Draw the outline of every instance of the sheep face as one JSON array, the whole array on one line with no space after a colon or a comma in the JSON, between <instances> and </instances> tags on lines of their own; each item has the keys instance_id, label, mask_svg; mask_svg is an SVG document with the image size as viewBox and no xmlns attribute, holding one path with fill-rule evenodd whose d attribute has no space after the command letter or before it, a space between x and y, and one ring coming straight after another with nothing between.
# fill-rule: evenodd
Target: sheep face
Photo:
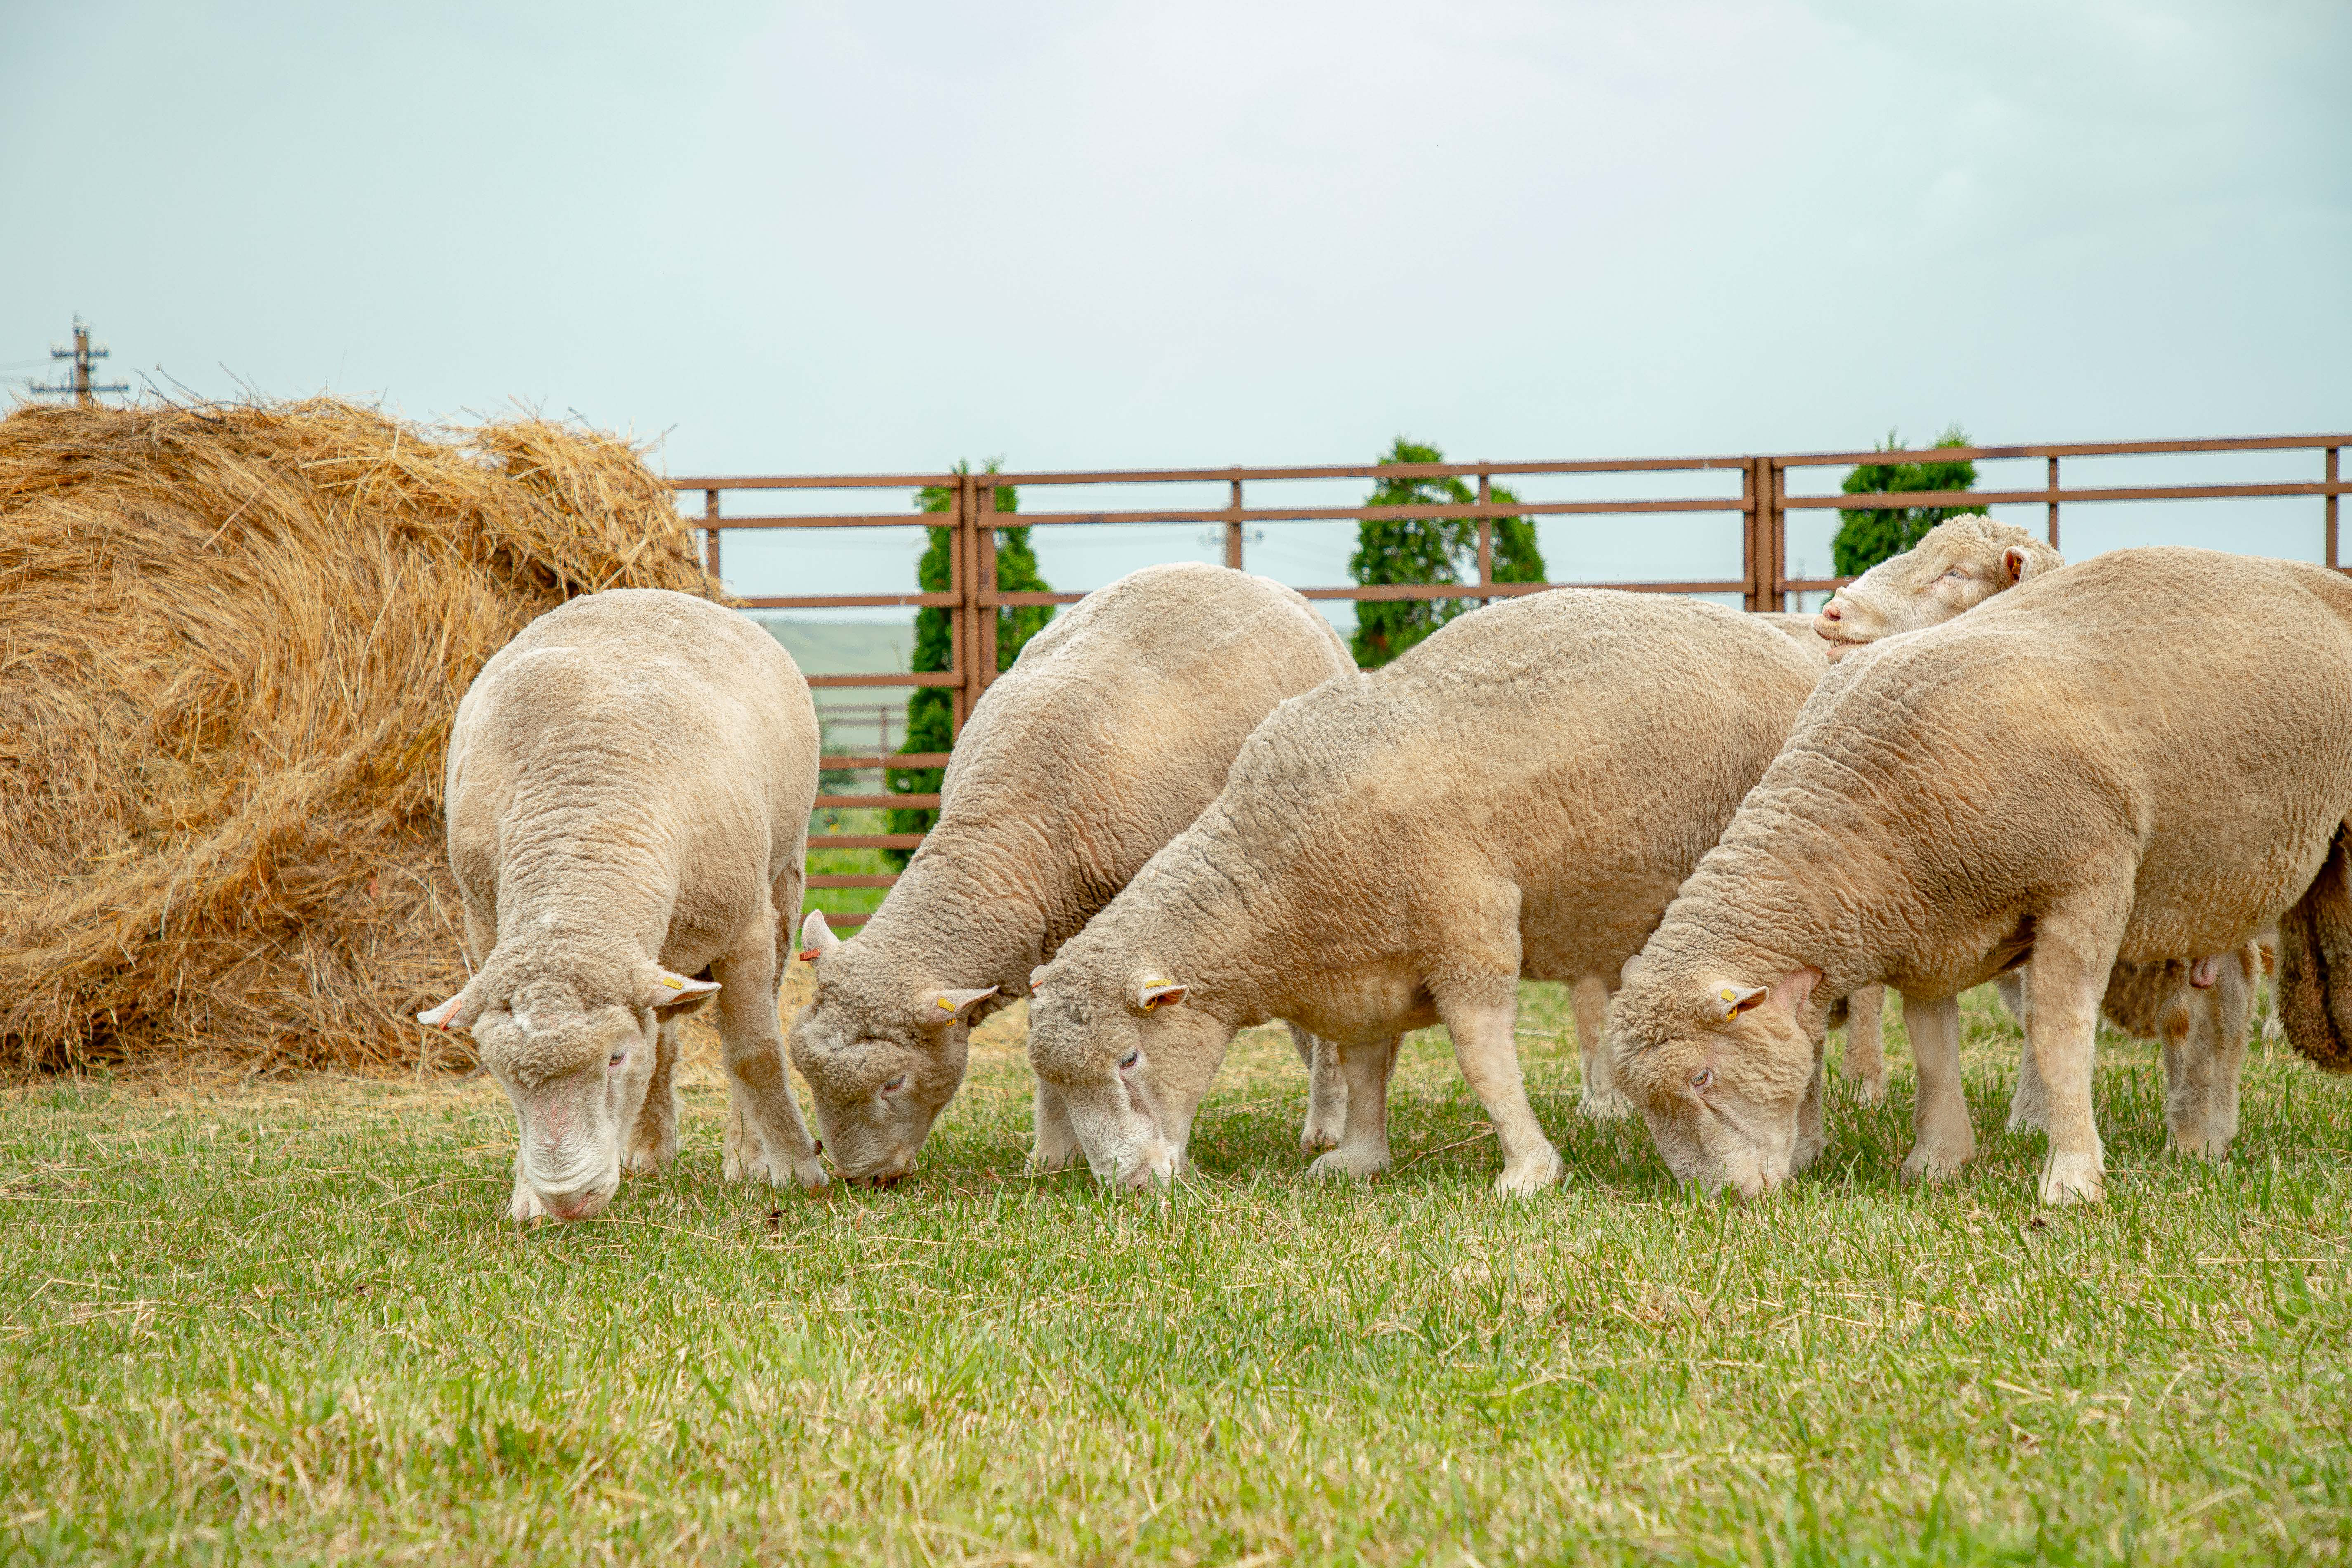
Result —
<instances>
[{"instance_id":1,"label":"sheep face","mask_svg":"<svg viewBox=\"0 0 2352 1568\"><path fill-rule=\"evenodd\" d=\"M1094 984L1076 973L1055 977L1049 967L1034 979L1029 1051L1033 1070L1060 1095L1079 1146L1098 1180L1129 1189L1171 1184L1182 1167L1191 1122L1232 1038L1233 1029L1210 1014L1183 1005L1187 986L1150 973L1113 984Z\"/></svg>"},{"instance_id":2,"label":"sheep face","mask_svg":"<svg viewBox=\"0 0 2352 1568\"><path fill-rule=\"evenodd\" d=\"M815 999L793 1023L790 1036L791 1058L811 1087L820 1136L836 1171L844 1180L887 1184L908 1175L937 1115L957 1091L967 1067L969 1029L982 1002L997 994L997 987L961 990L930 987L908 993L860 986L853 974L828 975L821 961Z\"/></svg>"},{"instance_id":3,"label":"sheep face","mask_svg":"<svg viewBox=\"0 0 2352 1568\"><path fill-rule=\"evenodd\" d=\"M530 997L527 994L485 1010L472 1028L482 1059L507 1091L517 1113L520 1138L520 1177L546 1214L565 1222L592 1216L607 1206L619 1186L624 1140L642 1110L656 1060L657 1023L653 1010L609 1005L583 1008L573 997Z\"/></svg>"},{"instance_id":4,"label":"sheep face","mask_svg":"<svg viewBox=\"0 0 2352 1568\"><path fill-rule=\"evenodd\" d=\"M2055 551L2021 528L1972 515L1949 519L1935 526L1914 548L1880 563L1836 593L1816 619L1815 629L1829 644L1832 661L1865 644L1943 623L2035 574L2064 563Z\"/></svg>"},{"instance_id":5,"label":"sheep face","mask_svg":"<svg viewBox=\"0 0 2352 1568\"><path fill-rule=\"evenodd\" d=\"M1800 1107L1812 1077L1814 1052L1805 1016L1818 972L1805 968L1769 987L1732 980L1658 980L1622 993L1613 1004L1604 1039L1615 1063L1618 1086L1638 1107L1675 1179L1712 1193L1727 1189L1742 1199L1759 1197L1789 1178L1797 1150Z\"/></svg>"}]
</instances>

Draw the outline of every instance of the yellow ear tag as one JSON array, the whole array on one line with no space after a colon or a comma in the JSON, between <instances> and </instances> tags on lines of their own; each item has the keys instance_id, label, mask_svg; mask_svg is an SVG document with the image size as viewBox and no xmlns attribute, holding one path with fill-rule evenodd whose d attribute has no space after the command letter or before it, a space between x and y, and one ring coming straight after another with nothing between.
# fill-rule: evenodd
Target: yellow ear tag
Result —
<instances>
[{"instance_id":1,"label":"yellow ear tag","mask_svg":"<svg viewBox=\"0 0 2352 1568\"><path fill-rule=\"evenodd\" d=\"M675 991L683 989L684 982L678 979L664 977L660 983Z\"/></svg>"},{"instance_id":2,"label":"yellow ear tag","mask_svg":"<svg viewBox=\"0 0 2352 1568\"><path fill-rule=\"evenodd\" d=\"M954 1004L945 997L937 1000L936 1005L940 1010L948 1011L951 1013L955 1010Z\"/></svg>"},{"instance_id":3,"label":"yellow ear tag","mask_svg":"<svg viewBox=\"0 0 2352 1568\"><path fill-rule=\"evenodd\" d=\"M1738 999L1736 992L1727 988L1721 994L1721 999L1727 1004L1735 1003Z\"/></svg>"},{"instance_id":4,"label":"yellow ear tag","mask_svg":"<svg viewBox=\"0 0 2352 1568\"><path fill-rule=\"evenodd\" d=\"M1161 998L1155 998L1141 1004L1140 1010L1148 1012L1154 1010L1161 1004ZM1151 977L1145 982L1146 986L1162 985L1173 984L1163 977Z\"/></svg>"}]
</instances>

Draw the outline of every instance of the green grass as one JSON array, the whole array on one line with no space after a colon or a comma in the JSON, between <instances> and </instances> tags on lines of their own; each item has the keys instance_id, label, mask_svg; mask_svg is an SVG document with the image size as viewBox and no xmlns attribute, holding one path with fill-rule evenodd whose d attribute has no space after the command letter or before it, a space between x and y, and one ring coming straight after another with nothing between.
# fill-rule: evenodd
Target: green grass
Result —
<instances>
[{"instance_id":1,"label":"green grass","mask_svg":"<svg viewBox=\"0 0 2352 1568\"><path fill-rule=\"evenodd\" d=\"M1779 1199L1743 1210L1676 1194L1637 1126L1580 1123L1563 998L1530 985L1526 1043L1537 1107L1568 1157L1569 1184L1526 1205L1494 1198L1495 1150L1437 1036L1416 1037L1400 1071L1393 1176L1365 1190L1306 1186L1293 1143L1303 1080L1281 1035L1245 1036L1198 1129L1199 1178L1169 1201L1101 1194L1086 1176L1025 1174L1026 1080L1006 1020L907 1185L813 1201L718 1180L718 1080L697 1066L680 1168L629 1186L607 1218L523 1234L500 1220L513 1139L501 1099L485 1086L313 1080L194 1095L141 1082L56 1082L10 1093L0 1124L0 1561L1375 1562L2336 1561L2352 1529L2345 1126L2348 1090L2281 1053L2251 1065L2239 1151L2217 1170L2166 1154L2149 1049L2110 1039L2098 1082L2113 1197L2090 1212L2037 1212L2028 1190L2040 1143L2000 1133L2015 1038L1971 998L1968 1082L1986 1149L1970 1179L1922 1194L1894 1186L1911 1099L1905 1056L1886 1110L1838 1101L1824 1161Z\"/></svg>"},{"instance_id":2,"label":"green grass","mask_svg":"<svg viewBox=\"0 0 2352 1568\"><path fill-rule=\"evenodd\" d=\"M821 846L825 835L877 835L887 831L887 812L877 808L828 808L812 814L806 869L809 874L889 874L897 869L880 850L826 848ZM803 910L820 910L828 914L871 914L887 895L887 889L826 888L810 889L804 894ZM857 792L879 790L881 775L877 773L856 775Z\"/></svg>"}]
</instances>

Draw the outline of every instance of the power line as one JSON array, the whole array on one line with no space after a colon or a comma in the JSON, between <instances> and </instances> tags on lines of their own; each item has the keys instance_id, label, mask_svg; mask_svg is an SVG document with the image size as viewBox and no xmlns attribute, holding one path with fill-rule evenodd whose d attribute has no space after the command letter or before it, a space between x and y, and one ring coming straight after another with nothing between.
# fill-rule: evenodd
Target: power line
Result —
<instances>
[{"instance_id":1,"label":"power line","mask_svg":"<svg viewBox=\"0 0 2352 1568\"><path fill-rule=\"evenodd\" d=\"M94 384L92 378L92 361L109 356L108 348L92 345L89 327L77 313L73 321L73 342L70 348L53 346L49 353L52 360L70 360L74 368L70 384L36 384L26 389L33 396L71 396L79 405L93 405L97 394L123 395L130 391L127 383Z\"/></svg>"}]
</instances>

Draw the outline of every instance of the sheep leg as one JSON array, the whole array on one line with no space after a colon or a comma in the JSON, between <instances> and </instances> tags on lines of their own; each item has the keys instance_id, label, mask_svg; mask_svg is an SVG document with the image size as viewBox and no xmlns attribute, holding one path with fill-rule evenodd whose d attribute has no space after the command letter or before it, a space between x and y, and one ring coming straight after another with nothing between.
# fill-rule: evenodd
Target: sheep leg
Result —
<instances>
[{"instance_id":1,"label":"sheep leg","mask_svg":"<svg viewBox=\"0 0 2352 1568\"><path fill-rule=\"evenodd\" d=\"M1797 1136L1791 1151L1790 1170L1792 1173L1803 1171L1812 1163L1825 1146L1824 1098L1825 1060L1822 1043L1817 1042L1814 1068L1804 1096L1799 1105L1797 1119Z\"/></svg>"},{"instance_id":2,"label":"sheep leg","mask_svg":"<svg viewBox=\"0 0 2352 1568\"><path fill-rule=\"evenodd\" d=\"M1504 1195L1526 1195L1540 1192L1559 1183L1564 1169L1560 1157L1544 1134L1528 1100L1516 1049L1516 1000L1480 1003L1440 995L1437 1008L1453 1038L1458 1068L1493 1121L1506 1163L1495 1186Z\"/></svg>"},{"instance_id":3,"label":"sheep leg","mask_svg":"<svg viewBox=\"0 0 2352 1568\"><path fill-rule=\"evenodd\" d=\"M2104 1150L2095 1121L2092 1093L2097 1016L2128 905L2118 910L2048 911L2038 921L2026 1041L2045 1090L2047 1152L2037 1189L2042 1201L2052 1205L2104 1200ZM2106 886L2130 889L2133 880L2126 867L2106 880Z\"/></svg>"},{"instance_id":4,"label":"sheep leg","mask_svg":"<svg viewBox=\"0 0 2352 1568\"><path fill-rule=\"evenodd\" d=\"M1041 1078L1034 1080L1034 1141L1030 1162L1033 1168L1042 1172L1056 1172L1084 1163L1084 1156L1069 1118L1066 1101L1057 1089Z\"/></svg>"},{"instance_id":5,"label":"sheep leg","mask_svg":"<svg viewBox=\"0 0 2352 1568\"><path fill-rule=\"evenodd\" d=\"M2185 1153L2217 1161L2224 1156L2237 1127L2238 1090L2252 1017L2256 966L2235 956L2224 962L2219 982L2212 988L2193 993L2189 1000L2190 1024L2182 1040L2166 1040L2164 1053L2167 1079L2167 1122L2176 1146Z\"/></svg>"},{"instance_id":6,"label":"sheep leg","mask_svg":"<svg viewBox=\"0 0 2352 1568\"><path fill-rule=\"evenodd\" d=\"M1391 1162L1388 1140L1387 1093L1401 1041L1402 1035L1349 1047L1322 1042L1337 1054L1345 1080L1345 1126L1338 1147L1313 1161L1307 1173L1316 1178L1371 1178L1387 1171Z\"/></svg>"},{"instance_id":7,"label":"sheep leg","mask_svg":"<svg viewBox=\"0 0 2352 1568\"><path fill-rule=\"evenodd\" d=\"M1581 1074L1580 1114L1593 1121L1612 1121L1629 1117L1633 1111L1632 1102L1615 1087L1612 1063L1601 1042L1610 990L1602 976L1590 975L1576 979L1570 993L1580 1048Z\"/></svg>"},{"instance_id":8,"label":"sheep leg","mask_svg":"<svg viewBox=\"0 0 2352 1568\"><path fill-rule=\"evenodd\" d=\"M676 1157L677 1107L674 1071L677 1050L678 1020L674 1017L662 1020L657 1026L655 1065L646 1090L646 1098L624 1152L623 1169L632 1175L654 1174L667 1167Z\"/></svg>"},{"instance_id":9,"label":"sheep leg","mask_svg":"<svg viewBox=\"0 0 2352 1568\"><path fill-rule=\"evenodd\" d=\"M2019 1068L2005 1129L2013 1133L2039 1131L2047 1124L2046 1091L2032 1052L2021 1049ZM2029 971L2020 968L1997 976L1995 984L2004 1006L2021 1031L2029 1030L2032 1013L2032 994Z\"/></svg>"},{"instance_id":10,"label":"sheep leg","mask_svg":"<svg viewBox=\"0 0 2352 1568\"><path fill-rule=\"evenodd\" d=\"M1847 999L1848 1013L1843 1066L1843 1075L1856 1081L1860 1099L1867 1105L1883 1105L1887 1095L1887 1075L1883 1041L1884 986L1874 984L1856 990Z\"/></svg>"},{"instance_id":11,"label":"sheep leg","mask_svg":"<svg viewBox=\"0 0 2352 1568\"><path fill-rule=\"evenodd\" d=\"M524 1175L521 1152L519 1148L516 1165L515 1184L509 1204L509 1216L517 1225L545 1217L546 1211Z\"/></svg>"},{"instance_id":12,"label":"sheep leg","mask_svg":"<svg viewBox=\"0 0 2352 1568\"><path fill-rule=\"evenodd\" d=\"M1292 1023L1287 1025L1295 1047L1309 1074L1307 1107L1300 1135L1301 1152L1337 1146L1344 1136L1347 1098L1347 1085L1338 1047Z\"/></svg>"},{"instance_id":13,"label":"sheep leg","mask_svg":"<svg viewBox=\"0 0 2352 1568\"><path fill-rule=\"evenodd\" d=\"M1914 1113L1915 1144L1901 1168L1900 1178L1906 1184L1948 1178L1958 1173L1975 1154L1974 1134L1962 1086L1959 1056L1958 1005L1957 995L1931 1001L1904 996L1904 1016L1915 1062L1916 1087Z\"/></svg>"},{"instance_id":14,"label":"sheep leg","mask_svg":"<svg viewBox=\"0 0 2352 1568\"><path fill-rule=\"evenodd\" d=\"M751 1135L756 1135L758 1156L726 1162L744 1174L763 1174L772 1182L781 1182L788 1174L810 1191L824 1187L827 1179L791 1085L776 1004L777 952L770 921L761 921L735 950L713 963L713 975L721 984L716 1000L724 1061L730 1085L730 1117L740 1110L745 1137L738 1154L748 1154Z\"/></svg>"}]
</instances>

